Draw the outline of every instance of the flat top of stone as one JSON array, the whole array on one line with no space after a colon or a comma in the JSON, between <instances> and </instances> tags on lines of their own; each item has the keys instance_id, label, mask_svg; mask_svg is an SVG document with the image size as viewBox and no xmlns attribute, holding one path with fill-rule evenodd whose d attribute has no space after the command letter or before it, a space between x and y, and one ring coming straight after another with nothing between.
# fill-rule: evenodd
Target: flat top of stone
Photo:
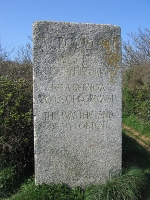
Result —
<instances>
[{"instance_id":1,"label":"flat top of stone","mask_svg":"<svg viewBox=\"0 0 150 200\"><path fill-rule=\"evenodd\" d=\"M78 25L82 24L80 25L91 25L96 26L94 25L98 26L101 26L106 27L107 26L116 28L114 27L119 28L121 28L119 26L110 24L103 24L93 23L89 23L75 22L66 22L52 21L35 21L34 23L33 21L33 26L40 23L42 24L51 23L59 23L60 25L60 23L64 24L68 25L66 24L74 25L78 24Z\"/></svg>"}]
</instances>

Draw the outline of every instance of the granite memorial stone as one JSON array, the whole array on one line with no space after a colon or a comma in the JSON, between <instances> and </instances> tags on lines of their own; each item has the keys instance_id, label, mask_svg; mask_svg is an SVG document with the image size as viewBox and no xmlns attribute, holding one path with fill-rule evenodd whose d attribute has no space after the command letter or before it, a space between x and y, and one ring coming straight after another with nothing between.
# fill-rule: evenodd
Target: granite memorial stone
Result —
<instances>
[{"instance_id":1,"label":"granite memorial stone","mask_svg":"<svg viewBox=\"0 0 150 200\"><path fill-rule=\"evenodd\" d=\"M77 186L85 187L92 183L105 183L106 180L117 174L121 168L122 158L122 138L121 134L122 114L121 110L122 106L122 99L121 84L122 80L121 73L121 35L119 26L110 25L88 24L73 23L38 21L33 24L33 54L34 68L33 72L34 92L34 130L35 152L35 176L36 184L47 183L51 182L56 183L64 182L72 187Z\"/></svg>"}]
</instances>

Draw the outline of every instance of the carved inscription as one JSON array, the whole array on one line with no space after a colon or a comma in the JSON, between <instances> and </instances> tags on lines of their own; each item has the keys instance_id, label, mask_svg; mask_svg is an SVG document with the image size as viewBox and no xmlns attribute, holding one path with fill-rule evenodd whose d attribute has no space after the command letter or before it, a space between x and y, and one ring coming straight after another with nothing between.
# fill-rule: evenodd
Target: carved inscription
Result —
<instances>
[{"instance_id":1,"label":"carved inscription","mask_svg":"<svg viewBox=\"0 0 150 200\"><path fill-rule=\"evenodd\" d=\"M92 38L85 35L81 37L76 37L76 34L74 33L70 33L69 35L59 36L55 35L57 36L50 35L46 38L48 39L46 41L43 35L43 40L47 49L49 50L49 46L53 47L55 49L66 49L66 47L70 50L82 48L88 49L92 49L97 50L95 49L99 48L103 49L107 47L105 46L108 45L111 50L112 51L116 51L118 47L118 37L114 36L113 37L114 32L109 32L109 34L108 38L103 39L100 35L94 35Z\"/></svg>"},{"instance_id":2,"label":"carved inscription","mask_svg":"<svg viewBox=\"0 0 150 200\"><path fill-rule=\"evenodd\" d=\"M47 89L46 93L38 93L38 100L41 105L57 105L59 106L63 105L67 106L79 104L80 105L89 104L102 105L106 103L113 104L116 100L116 95L107 92L109 86L104 85L103 81L103 77L108 78L108 70L107 68L95 67L88 66L88 62L94 62L93 58L88 58L90 57L83 54L83 56L76 58L70 59L66 58L61 60L61 64L63 64L63 68L56 67L46 68L45 73L53 77L55 77L56 74L61 77L65 77L65 81L60 83L53 80L47 85ZM59 109L58 110L48 111L43 113L44 122L40 125L41 127L46 125L46 129L49 131L55 131L59 130L61 132L74 130L78 131L79 130L87 131L86 130L99 130L107 128L110 120L114 117L114 113L110 110L104 109L106 110L92 111L84 110L67 111ZM89 80L95 78L98 77L98 82ZM69 80L76 77L75 81L71 81ZM81 83L78 83L77 79L82 80ZM83 66L79 66L80 63Z\"/></svg>"},{"instance_id":3,"label":"carved inscription","mask_svg":"<svg viewBox=\"0 0 150 200\"><path fill-rule=\"evenodd\" d=\"M103 129L107 128L108 122L107 120L103 120L95 122L94 121L86 120L88 121L75 122L77 121L71 122L67 122L49 121L43 122L39 124L38 129L41 130L43 128L47 128L45 129L49 132L56 130L54 131L59 131L59 133L63 133L64 131L79 131L83 130L81 131L92 130L90 131L94 130L99 131ZM77 133L79 132L75 132Z\"/></svg>"},{"instance_id":4,"label":"carved inscription","mask_svg":"<svg viewBox=\"0 0 150 200\"><path fill-rule=\"evenodd\" d=\"M65 95L58 96L52 95L48 96L44 94L39 94L38 97L40 103L45 103L43 104L48 103L46 104L54 103L58 104L63 103L61 104L78 103L83 103L81 102L85 103L89 102L98 103L113 102L115 99L116 98L115 95L103 95L89 94L79 93L81 94L73 95L69 95L65 96Z\"/></svg>"},{"instance_id":5,"label":"carved inscription","mask_svg":"<svg viewBox=\"0 0 150 200\"><path fill-rule=\"evenodd\" d=\"M58 92L62 91L67 92L98 92L105 91L105 88L103 84L95 84L89 83L77 84L79 83L71 84L66 84L64 85L63 83L59 84L54 84L52 83L49 88L52 92Z\"/></svg>"},{"instance_id":6,"label":"carved inscription","mask_svg":"<svg viewBox=\"0 0 150 200\"><path fill-rule=\"evenodd\" d=\"M112 111L111 110L97 111L61 111L57 110L59 111L48 112L44 112L44 116L43 116L45 120L45 121L52 120L62 120L60 119L67 120L74 120L78 119L82 120L87 119L105 119L103 118L111 119L114 115Z\"/></svg>"},{"instance_id":7,"label":"carved inscription","mask_svg":"<svg viewBox=\"0 0 150 200\"><path fill-rule=\"evenodd\" d=\"M99 67L95 68L91 67L86 67L73 66L66 68L62 70L57 67L45 67L44 70L45 74L47 74L49 76L53 76L57 74L58 75L63 75L61 76L65 75L67 78L71 78L75 76L91 76L102 77L103 73L101 68ZM66 62L65 60L64 64Z\"/></svg>"},{"instance_id":8,"label":"carved inscription","mask_svg":"<svg viewBox=\"0 0 150 200\"><path fill-rule=\"evenodd\" d=\"M67 131L74 130L88 130L86 129L93 130L98 130L106 128L109 120L110 120L114 117L114 113L110 110L90 111L63 111L57 110L55 111L49 112L45 112L43 113L43 117L44 121L39 127L45 126L45 122L47 125L46 129L50 131L55 130Z\"/></svg>"}]
</instances>

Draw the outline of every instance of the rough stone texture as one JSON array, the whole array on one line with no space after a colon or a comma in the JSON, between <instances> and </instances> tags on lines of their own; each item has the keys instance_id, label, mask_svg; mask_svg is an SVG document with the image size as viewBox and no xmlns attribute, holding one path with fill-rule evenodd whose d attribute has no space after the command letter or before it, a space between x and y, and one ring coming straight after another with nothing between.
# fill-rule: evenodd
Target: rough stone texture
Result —
<instances>
[{"instance_id":1,"label":"rough stone texture","mask_svg":"<svg viewBox=\"0 0 150 200\"><path fill-rule=\"evenodd\" d=\"M36 184L55 182L54 183L64 182L68 184L72 187L79 185L84 187L92 183L104 182L111 177L117 175L121 167L122 148L121 125L122 119L121 107L122 102L121 85L121 48L120 27L111 25L85 24L40 21L33 24L33 36L34 44L33 48L34 64L34 123L35 145L35 174Z\"/></svg>"}]
</instances>

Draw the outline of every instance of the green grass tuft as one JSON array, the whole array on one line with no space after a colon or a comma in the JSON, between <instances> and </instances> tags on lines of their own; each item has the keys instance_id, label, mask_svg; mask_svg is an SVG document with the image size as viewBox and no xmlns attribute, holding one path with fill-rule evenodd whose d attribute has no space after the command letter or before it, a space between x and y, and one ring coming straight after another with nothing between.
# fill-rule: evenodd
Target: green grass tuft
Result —
<instances>
[{"instance_id":1,"label":"green grass tuft","mask_svg":"<svg viewBox=\"0 0 150 200\"><path fill-rule=\"evenodd\" d=\"M115 179L109 181L104 185L102 185L92 186L87 189L85 193L85 200L117 200L115 199L122 200L135 200L139 199L140 196L141 198L141 190L146 187L147 181L147 180L144 173L141 169L135 168L133 168L121 176Z\"/></svg>"},{"instance_id":2,"label":"green grass tuft","mask_svg":"<svg viewBox=\"0 0 150 200\"><path fill-rule=\"evenodd\" d=\"M44 184L37 186L35 184L33 179L30 179L29 181L22 186L20 190L16 195L11 198L7 199L10 200L83 200L83 191L80 187L76 187L73 189L69 188L66 184L50 184L48 185Z\"/></svg>"}]
</instances>

